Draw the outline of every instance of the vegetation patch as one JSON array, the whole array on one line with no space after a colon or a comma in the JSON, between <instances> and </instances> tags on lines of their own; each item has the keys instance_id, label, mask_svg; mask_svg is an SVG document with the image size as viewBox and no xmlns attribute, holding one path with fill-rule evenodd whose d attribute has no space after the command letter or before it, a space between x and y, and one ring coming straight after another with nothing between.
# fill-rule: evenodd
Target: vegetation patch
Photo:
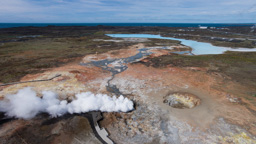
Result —
<instances>
[{"instance_id":1,"label":"vegetation patch","mask_svg":"<svg viewBox=\"0 0 256 144\"><path fill-rule=\"evenodd\" d=\"M190 56L174 54L166 55L158 57L150 58L148 58L147 62L139 62L148 66L152 66L158 68L169 66L184 67L203 67L207 68L207 72L211 73L212 72L217 72L222 73L230 77L235 81L239 82L243 84L250 85L256 87L256 80L255 82L256 77L255 72L256 74L256 52L226 52L228 53L217 55L204 55Z\"/></svg>"}]
</instances>

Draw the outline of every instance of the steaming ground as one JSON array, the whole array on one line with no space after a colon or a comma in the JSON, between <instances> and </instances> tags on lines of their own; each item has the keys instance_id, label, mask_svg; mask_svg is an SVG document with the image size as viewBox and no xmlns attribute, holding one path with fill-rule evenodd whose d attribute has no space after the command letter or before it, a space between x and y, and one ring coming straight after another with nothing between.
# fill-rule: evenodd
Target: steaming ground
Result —
<instances>
[{"instance_id":1,"label":"steaming ground","mask_svg":"<svg viewBox=\"0 0 256 144\"><path fill-rule=\"evenodd\" d=\"M57 94L51 91L42 91L43 98L37 97L36 93L31 87L27 87L19 90L17 94L7 95L4 100L0 102L0 111L5 112L8 117L13 117L26 119L30 119L34 117L39 113L46 112L53 117L57 117L67 113L73 114L74 113L83 113L91 111L114 112L125 112L133 110L133 102L130 100L121 96L117 98L115 96L113 97L103 94L94 94L90 92L81 93L75 95L76 99L69 103L65 100L59 100Z\"/></svg>"}]
</instances>

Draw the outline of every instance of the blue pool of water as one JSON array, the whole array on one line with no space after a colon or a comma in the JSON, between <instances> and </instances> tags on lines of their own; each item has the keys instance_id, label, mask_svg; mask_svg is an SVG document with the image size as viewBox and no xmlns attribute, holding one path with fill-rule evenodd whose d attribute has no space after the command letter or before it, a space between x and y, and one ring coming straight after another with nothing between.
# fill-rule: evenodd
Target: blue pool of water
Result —
<instances>
[{"instance_id":1,"label":"blue pool of water","mask_svg":"<svg viewBox=\"0 0 256 144\"><path fill-rule=\"evenodd\" d=\"M108 34L106 35L115 38L152 38L163 39L176 40L181 41L181 44L188 46L192 48L192 52L194 55L198 55L215 54L221 54L225 52L226 51L245 51L249 52L252 51L256 51L256 49L239 48L235 49L230 48L226 47L213 46L212 44L203 42L198 42L198 41L182 39L169 37L163 37L159 35L145 34Z\"/></svg>"}]
</instances>

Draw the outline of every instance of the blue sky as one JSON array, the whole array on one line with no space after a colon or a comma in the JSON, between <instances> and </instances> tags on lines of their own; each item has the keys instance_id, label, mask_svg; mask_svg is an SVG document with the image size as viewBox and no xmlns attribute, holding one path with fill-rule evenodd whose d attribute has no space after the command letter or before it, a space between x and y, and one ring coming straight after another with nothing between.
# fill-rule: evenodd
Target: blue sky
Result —
<instances>
[{"instance_id":1,"label":"blue sky","mask_svg":"<svg viewBox=\"0 0 256 144\"><path fill-rule=\"evenodd\" d=\"M105 22L109 23L114 22L141 22L179 23L256 23L256 0L0 0L0 22L33 23L77 23L92 23Z\"/></svg>"}]
</instances>

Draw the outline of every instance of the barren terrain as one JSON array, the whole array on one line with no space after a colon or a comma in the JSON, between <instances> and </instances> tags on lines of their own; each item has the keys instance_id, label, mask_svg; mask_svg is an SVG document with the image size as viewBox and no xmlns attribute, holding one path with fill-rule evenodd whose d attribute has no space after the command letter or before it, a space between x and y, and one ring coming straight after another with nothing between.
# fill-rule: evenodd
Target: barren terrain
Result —
<instances>
[{"instance_id":1,"label":"barren terrain","mask_svg":"<svg viewBox=\"0 0 256 144\"><path fill-rule=\"evenodd\" d=\"M179 51L190 51L191 48L181 45L178 41L136 38L111 38L104 35L106 33L123 32L128 31L133 34L137 28L128 29L108 27L94 27L95 29L84 29L84 34L75 34L71 36L59 32L61 37L43 30L39 33L23 28L26 33L43 35L39 38L34 38L19 42L3 42L0 46L1 56L1 83L16 81L26 81L48 79L56 75L61 75L53 80L4 86L0 86L0 95L1 99L10 94L16 94L21 88L31 87L36 91L38 96L42 96L42 91L47 90L57 92L59 99L72 101L77 93L86 92L101 93L111 95L123 95L135 103L135 109L129 113L115 112L102 112L103 119L99 121L100 127L105 128L109 134L109 138L115 143L242 143L251 144L256 143L256 79L255 75L256 69L256 53L230 52L219 55L190 56L173 53ZM7 119L2 113L0 129L0 143L15 143L19 142L26 143L100 143L90 122L90 116L76 115L66 115L59 118L51 118L45 114L41 114L31 120ZM158 33L155 31L141 28L139 32ZM168 49L161 49L160 46L168 46ZM92 33L85 36L85 32ZM167 31L175 31L173 28ZM201 32L206 35L209 32ZM161 30L165 28L155 28ZM219 32L218 36L222 36Z\"/></svg>"}]
</instances>

